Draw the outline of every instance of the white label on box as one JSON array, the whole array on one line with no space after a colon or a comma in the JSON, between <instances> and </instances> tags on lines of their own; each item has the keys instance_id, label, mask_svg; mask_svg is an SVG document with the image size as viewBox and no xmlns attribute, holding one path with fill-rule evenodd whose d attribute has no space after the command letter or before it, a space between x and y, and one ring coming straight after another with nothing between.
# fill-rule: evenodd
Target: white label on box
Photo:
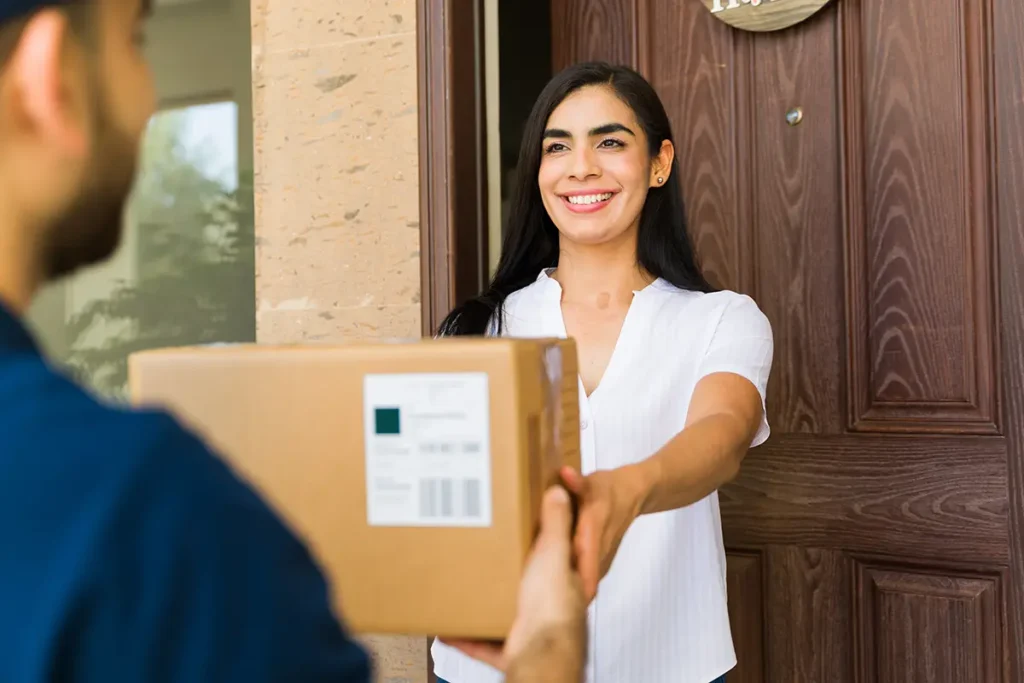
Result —
<instances>
[{"instance_id":1,"label":"white label on box","mask_svg":"<svg viewBox=\"0 0 1024 683\"><path fill-rule=\"evenodd\" d=\"M487 373L462 373L369 374L364 377L364 419L368 524L373 526L489 527L492 523L492 506L489 389Z\"/></svg>"}]
</instances>

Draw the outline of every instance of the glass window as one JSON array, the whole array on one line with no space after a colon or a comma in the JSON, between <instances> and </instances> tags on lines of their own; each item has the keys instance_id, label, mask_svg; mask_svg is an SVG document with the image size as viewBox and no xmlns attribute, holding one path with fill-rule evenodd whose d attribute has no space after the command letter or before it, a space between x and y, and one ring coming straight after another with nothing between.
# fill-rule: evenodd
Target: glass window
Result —
<instances>
[{"instance_id":1,"label":"glass window","mask_svg":"<svg viewBox=\"0 0 1024 683\"><path fill-rule=\"evenodd\" d=\"M29 316L41 341L53 359L68 366L80 380L111 399L125 398L128 354L141 349L219 342L255 341L255 290L252 170L239 167L239 110L234 100L165 109L152 118L143 141L138 180L126 211L124 240L115 258L50 288L38 302Z\"/></svg>"}]
</instances>

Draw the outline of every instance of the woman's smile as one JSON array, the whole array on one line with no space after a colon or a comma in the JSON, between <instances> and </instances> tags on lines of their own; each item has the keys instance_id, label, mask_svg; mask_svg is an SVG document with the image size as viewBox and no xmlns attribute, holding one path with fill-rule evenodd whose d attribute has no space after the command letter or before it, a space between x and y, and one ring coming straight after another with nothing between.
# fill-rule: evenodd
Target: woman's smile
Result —
<instances>
[{"instance_id":1,"label":"woman's smile","mask_svg":"<svg viewBox=\"0 0 1024 683\"><path fill-rule=\"evenodd\" d=\"M562 193L558 195L566 207L573 213L582 214L594 213L600 211L609 205L619 191L599 189L588 189Z\"/></svg>"}]
</instances>

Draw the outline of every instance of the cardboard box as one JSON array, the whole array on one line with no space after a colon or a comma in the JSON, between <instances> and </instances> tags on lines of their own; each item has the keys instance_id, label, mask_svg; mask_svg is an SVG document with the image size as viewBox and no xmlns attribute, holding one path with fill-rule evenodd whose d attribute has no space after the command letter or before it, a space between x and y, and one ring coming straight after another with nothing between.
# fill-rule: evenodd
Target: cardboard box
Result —
<instances>
[{"instance_id":1,"label":"cardboard box","mask_svg":"<svg viewBox=\"0 0 1024 683\"><path fill-rule=\"evenodd\" d=\"M135 405L167 408L202 436L250 481L308 543L332 583L337 608L348 627L359 633L435 635L445 637L503 638L513 620L521 570L537 527L540 498L563 464L580 468L577 362L574 342L567 340L476 339L427 340L405 343L356 343L339 346L216 346L141 352L129 360L131 396Z\"/></svg>"}]
</instances>

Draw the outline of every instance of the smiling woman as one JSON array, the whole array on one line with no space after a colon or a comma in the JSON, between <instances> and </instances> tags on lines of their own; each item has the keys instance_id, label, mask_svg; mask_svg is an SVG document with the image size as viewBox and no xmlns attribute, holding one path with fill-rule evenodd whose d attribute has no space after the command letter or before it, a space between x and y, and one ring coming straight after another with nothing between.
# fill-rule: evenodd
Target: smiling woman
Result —
<instances>
[{"instance_id":1,"label":"smiling woman","mask_svg":"<svg viewBox=\"0 0 1024 683\"><path fill-rule=\"evenodd\" d=\"M569 244L560 244L560 232L587 242L587 232L608 231L633 242L631 257L646 272L685 290L707 292L712 289L698 267L687 231L681 188L668 180L677 174L670 120L652 87L641 76L628 68L596 63L578 65L562 71L546 87L533 108L523 134L517 176L499 262L489 288L452 311L439 328L442 335L484 334L492 324L499 333L505 324L500 305L509 295L531 283L543 268L553 268ZM571 193L606 193L610 189L626 193L617 210L598 212L590 222L566 221ZM598 186L606 182L623 183L613 187Z\"/></svg>"},{"instance_id":2,"label":"smiling woman","mask_svg":"<svg viewBox=\"0 0 1024 683\"><path fill-rule=\"evenodd\" d=\"M590 599L590 681L713 682L736 665L725 595L725 562L717 489L735 476L747 451L769 437L763 401L773 355L772 329L752 299L730 291L713 291L698 266L686 228L674 141L667 115L655 91L638 73L626 68L596 63L570 67L549 82L530 115L521 146L518 177L497 271L487 290L452 311L440 328L443 335L494 335L574 338L579 352L582 472L564 471L564 482L582 501L574 545L580 574ZM498 672L437 641L432 648L437 676L450 683L499 683Z\"/></svg>"},{"instance_id":3,"label":"smiling woman","mask_svg":"<svg viewBox=\"0 0 1024 683\"><path fill-rule=\"evenodd\" d=\"M567 96L552 114L544 134L545 142L537 183L547 212L559 228L561 237L574 243L591 244L607 242L614 237L626 237L641 213L650 189L661 185L671 169L674 145L667 139L652 146L631 109L606 85L590 85ZM609 122L588 128L588 123L599 116ZM573 216L588 215L591 220L573 220Z\"/></svg>"}]
</instances>

